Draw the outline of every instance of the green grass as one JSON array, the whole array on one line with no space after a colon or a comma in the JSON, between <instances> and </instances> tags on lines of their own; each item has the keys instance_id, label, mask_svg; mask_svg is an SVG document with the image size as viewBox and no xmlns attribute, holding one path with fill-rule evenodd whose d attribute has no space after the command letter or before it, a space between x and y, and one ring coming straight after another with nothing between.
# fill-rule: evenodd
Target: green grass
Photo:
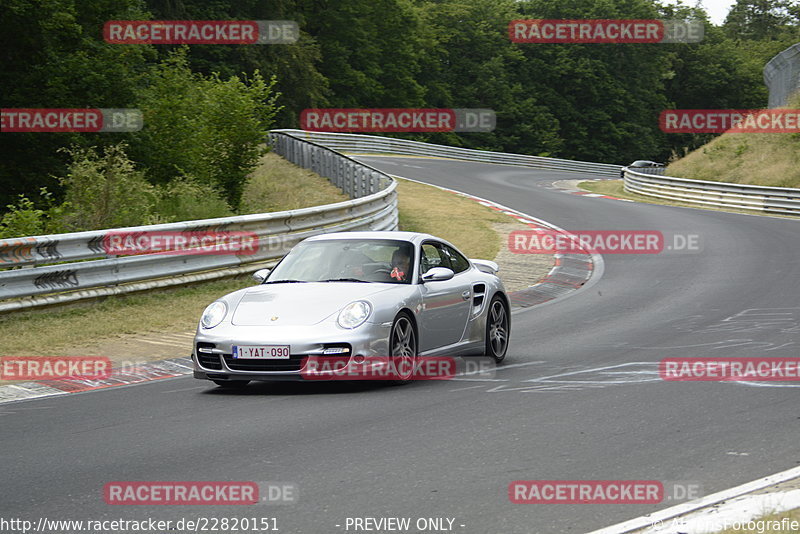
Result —
<instances>
[{"instance_id":1,"label":"green grass","mask_svg":"<svg viewBox=\"0 0 800 534\"><path fill-rule=\"evenodd\" d=\"M434 187L406 180L398 179L400 230L429 233L451 242L469 257L473 258L494 259L501 247L501 240L493 227L494 223L508 222L509 218L474 201Z\"/></svg>"},{"instance_id":2,"label":"green grass","mask_svg":"<svg viewBox=\"0 0 800 534\"><path fill-rule=\"evenodd\" d=\"M242 214L269 212L296 209L349 200L348 196L326 179L313 172L293 164L274 153L270 152L263 156L258 167L254 170L244 188L240 210Z\"/></svg>"},{"instance_id":3,"label":"green grass","mask_svg":"<svg viewBox=\"0 0 800 534\"><path fill-rule=\"evenodd\" d=\"M766 186L800 188L800 134L760 133L726 133L716 138L709 143L668 166L666 170L666 175L684 178Z\"/></svg>"},{"instance_id":4,"label":"green grass","mask_svg":"<svg viewBox=\"0 0 800 534\"><path fill-rule=\"evenodd\" d=\"M800 133L725 133L681 159L669 164L666 170L667 175L683 178L767 186L800 188ZM790 108L800 108L800 95L797 95Z\"/></svg>"},{"instance_id":5,"label":"green grass","mask_svg":"<svg viewBox=\"0 0 800 534\"><path fill-rule=\"evenodd\" d=\"M74 355L73 349L99 340L129 334L138 334L150 332L186 332L194 329L204 308L220 296L250 284L249 277L237 279L209 282L188 287L169 289L111 297L61 308L24 311L0 316L0 354L25 356L38 355Z\"/></svg>"}]
</instances>

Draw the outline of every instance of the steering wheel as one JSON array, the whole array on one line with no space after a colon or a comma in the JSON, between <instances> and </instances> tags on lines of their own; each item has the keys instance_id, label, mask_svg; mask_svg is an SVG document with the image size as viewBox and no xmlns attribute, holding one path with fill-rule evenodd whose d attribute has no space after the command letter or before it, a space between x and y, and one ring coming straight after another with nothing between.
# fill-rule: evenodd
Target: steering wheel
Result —
<instances>
[{"instance_id":1,"label":"steering wheel","mask_svg":"<svg viewBox=\"0 0 800 534\"><path fill-rule=\"evenodd\" d=\"M344 265L337 275L337 277L345 278L346 277L356 277L363 276L364 272L363 265L359 263L350 263L345 265Z\"/></svg>"}]
</instances>

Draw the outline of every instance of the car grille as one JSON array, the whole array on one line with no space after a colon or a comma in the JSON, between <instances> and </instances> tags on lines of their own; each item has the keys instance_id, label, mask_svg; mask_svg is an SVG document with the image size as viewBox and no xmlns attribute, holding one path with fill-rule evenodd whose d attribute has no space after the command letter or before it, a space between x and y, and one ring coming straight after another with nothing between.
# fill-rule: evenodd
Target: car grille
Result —
<instances>
[{"instance_id":1,"label":"car grille","mask_svg":"<svg viewBox=\"0 0 800 534\"><path fill-rule=\"evenodd\" d=\"M231 370L244 371L300 371L305 355L291 355L289 359L275 360L245 359L235 359L229 354L223 355L226 364Z\"/></svg>"}]
</instances>

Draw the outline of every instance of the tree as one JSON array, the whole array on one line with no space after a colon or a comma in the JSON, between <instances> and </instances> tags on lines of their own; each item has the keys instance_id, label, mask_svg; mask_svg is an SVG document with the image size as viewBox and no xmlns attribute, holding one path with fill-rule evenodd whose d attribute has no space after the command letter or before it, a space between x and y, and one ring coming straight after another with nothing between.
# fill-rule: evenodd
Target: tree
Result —
<instances>
[{"instance_id":1,"label":"tree","mask_svg":"<svg viewBox=\"0 0 800 534\"><path fill-rule=\"evenodd\" d=\"M224 80L216 73L208 76L192 72L188 65L185 48L181 48L152 70L149 86L141 91L139 104L144 116L145 128L131 135L131 154L134 160L143 165L152 183L164 184L179 176L189 176L204 184L217 188L224 193L231 206L238 206L244 181L264 150L263 144L279 110L276 101L279 96L274 90L275 80L266 81L257 71L249 76L233 76Z\"/></svg>"},{"instance_id":2,"label":"tree","mask_svg":"<svg viewBox=\"0 0 800 534\"><path fill-rule=\"evenodd\" d=\"M318 6L307 8L294 0L238 0L234 2L201 0L145 0L155 19L170 20L294 20L300 25L300 38L296 44L266 45L194 45L188 50L187 57L191 70L208 75L216 72L223 80L244 73L251 74L258 69L267 78L276 78L275 91L283 95L281 101L283 107L276 117L276 126L281 127L297 127L299 114L304 108L325 107L329 95L328 80L320 71L322 56L320 44L306 31L307 19L315 19L320 11ZM166 58L178 46L160 45L158 49L161 59Z\"/></svg>"},{"instance_id":3,"label":"tree","mask_svg":"<svg viewBox=\"0 0 800 534\"><path fill-rule=\"evenodd\" d=\"M780 39L785 36L787 26L798 23L799 19L800 4L796 1L782 0L737 0L729 12L724 24L727 33L732 38L748 40L761 40Z\"/></svg>"},{"instance_id":4,"label":"tree","mask_svg":"<svg viewBox=\"0 0 800 534\"><path fill-rule=\"evenodd\" d=\"M111 45L102 42L102 26L107 19L146 18L138 0L6 0L0 10L0 52L4 65L0 73L0 105L4 108L123 108L133 106L136 88L145 72L148 59L154 57L152 47ZM0 205L5 205L19 194L33 194L43 185L56 192L61 189L52 175L63 174L68 158L57 149L73 145L111 144L119 141L125 134L25 133L3 133L0 148Z\"/></svg>"}]
</instances>

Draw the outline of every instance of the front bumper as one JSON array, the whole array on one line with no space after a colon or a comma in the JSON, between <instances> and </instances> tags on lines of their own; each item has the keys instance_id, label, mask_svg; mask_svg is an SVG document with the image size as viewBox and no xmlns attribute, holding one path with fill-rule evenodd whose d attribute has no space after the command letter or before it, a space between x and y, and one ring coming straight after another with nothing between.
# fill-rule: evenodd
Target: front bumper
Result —
<instances>
[{"instance_id":1,"label":"front bumper","mask_svg":"<svg viewBox=\"0 0 800 534\"><path fill-rule=\"evenodd\" d=\"M239 326L224 324L210 330L199 328L195 336L192 357L194 368L194 377L199 379L218 380L288 381L305 379L309 358L319 361L329 356L341 361L387 356L389 335L391 324L376 324L368 322L352 330L344 330L334 323L323 323L311 327ZM233 359L232 354L232 345L290 345L290 358L275 360ZM313 380L324 380L324 377L316 376Z\"/></svg>"}]
</instances>

